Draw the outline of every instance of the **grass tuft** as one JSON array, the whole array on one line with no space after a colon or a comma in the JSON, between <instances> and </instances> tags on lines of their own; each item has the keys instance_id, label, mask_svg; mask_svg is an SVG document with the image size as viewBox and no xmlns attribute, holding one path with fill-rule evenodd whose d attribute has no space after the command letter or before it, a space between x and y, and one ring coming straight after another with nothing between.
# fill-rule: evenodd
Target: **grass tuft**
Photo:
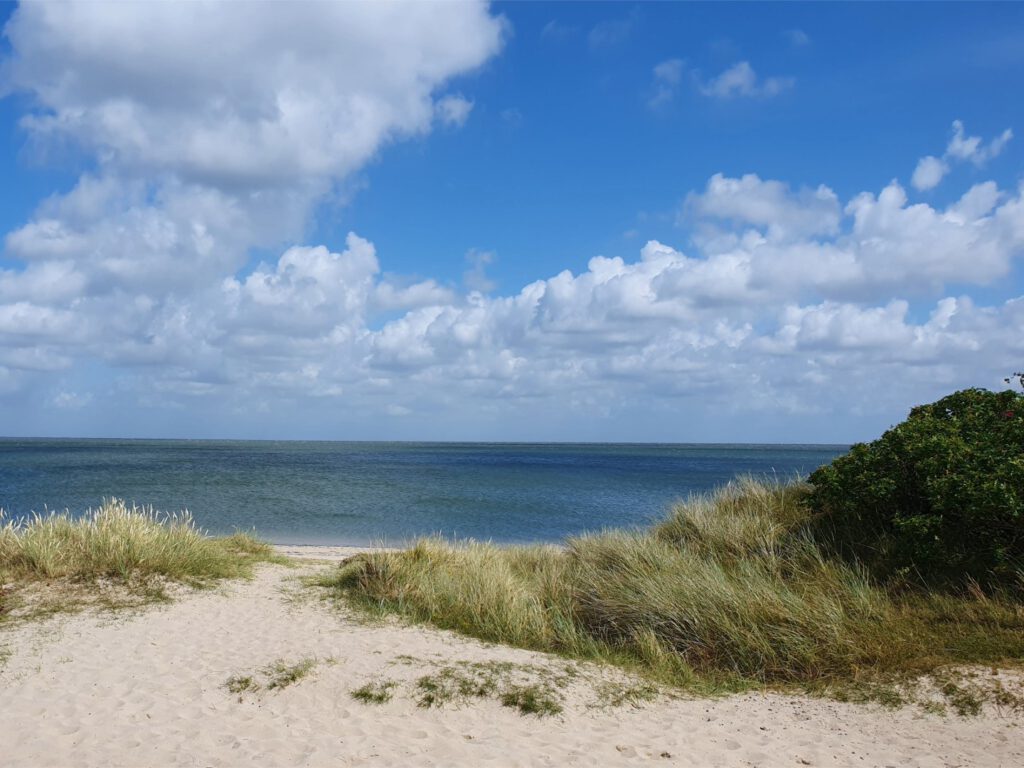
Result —
<instances>
[{"instance_id":1,"label":"grass tuft","mask_svg":"<svg viewBox=\"0 0 1024 768\"><path fill-rule=\"evenodd\" d=\"M386 703L392 699L393 693L396 683L392 681L378 681L376 682L370 682L350 692L352 697L359 701L368 704L376 704L380 705Z\"/></svg>"},{"instance_id":2,"label":"grass tuft","mask_svg":"<svg viewBox=\"0 0 1024 768\"><path fill-rule=\"evenodd\" d=\"M318 660L312 657L305 657L296 662L291 663L283 659L279 659L260 669L257 673L245 675L237 675L230 677L225 681L224 686L231 694L239 694L239 702L243 700L240 694L247 693L258 693L263 690L272 691L286 688L309 676L316 667Z\"/></svg>"},{"instance_id":3,"label":"grass tuft","mask_svg":"<svg viewBox=\"0 0 1024 768\"><path fill-rule=\"evenodd\" d=\"M93 584L104 588L113 584L128 587L132 593L149 601L166 599L164 585L171 581L195 587L207 586L221 579L249 577L256 562L282 562L269 545L243 532L220 538L209 537L196 527L189 513L165 514L112 499L81 517L74 517L65 511L0 524L0 583L6 583L0 598L0 620L24 601L12 594L34 583ZM74 589L57 589L62 593L56 603L42 595L43 614L51 609L68 610L96 595L74 594ZM112 598L106 601L113 607L118 601ZM29 608L30 615L38 612Z\"/></svg>"},{"instance_id":4,"label":"grass tuft","mask_svg":"<svg viewBox=\"0 0 1024 768\"><path fill-rule=\"evenodd\" d=\"M455 661L448 664L437 665L432 673L421 676L408 686L410 697L421 708L439 708L449 706L460 706L479 699L495 699L504 705L518 710L521 714L552 715L562 711L560 690L568 686L576 674L575 670L559 672L551 668L500 661L473 662ZM399 682L382 680L368 683L350 693L354 698L368 704L381 704L391 700ZM395 662L415 663L420 660L406 656L396 657Z\"/></svg>"},{"instance_id":5,"label":"grass tuft","mask_svg":"<svg viewBox=\"0 0 1024 768\"><path fill-rule=\"evenodd\" d=\"M479 665L461 665L461 667L444 666L435 674L423 676L417 680L415 697L418 705L425 708L438 707L453 703L460 703L473 698L484 698L493 694L497 688L497 674Z\"/></svg>"},{"instance_id":6,"label":"grass tuft","mask_svg":"<svg viewBox=\"0 0 1024 768\"><path fill-rule=\"evenodd\" d=\"M267 690L283 689L310 675L317 663L316 658L306 657L295 663L289 663L283 660L279 660L270 665L263 670L268 679L266 686Z\"/></svg>"},{"instance_id":7,"label":"grass tuft","mask_svg":"<svg viewBox=\"0 0 1024 768\"><path fill-rule=\"evenodd\" d=\"M239 694L250 691L254 692L258 690L260 686L256 682L252 676L233 676L226 681L225 686L230 693Z\"/></svg>"},{"instance_id":8,"label":"grass tuft","mask_svg":"<svg viewBox=\"0 0 1024 768\"><path fill-rule=\"evenodd\" d=\"M534 684L525 686L513 686L501 693L500 700L503 706L517 709L522 714L533 714L539 717L557 715L564 710L550 690L542 686Z\"/></svg>"}]
</instances>

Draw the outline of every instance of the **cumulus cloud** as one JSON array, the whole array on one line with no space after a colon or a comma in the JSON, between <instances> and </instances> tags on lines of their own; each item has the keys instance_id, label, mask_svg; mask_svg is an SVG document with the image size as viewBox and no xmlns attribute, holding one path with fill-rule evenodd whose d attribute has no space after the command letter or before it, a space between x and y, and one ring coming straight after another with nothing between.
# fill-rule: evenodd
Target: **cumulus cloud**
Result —
<instances>
[{"instance_id":1,"label":"cumulus cloud","mask_svg":"<svg viewBox=\"0 0 1024 768\"><path fill-rule=\"evenodd\" d=\"M752 97L771 98L791 89L795 84L795 79L791 77L776 77L760 78L748 61L739 61L709 81L699 83L699 91L707 96L722 99L729 99L743 97Z\"/></svg>"},{"instance_id":2,"label":"cumulus cloud","mask_svg":"<svg viewBox=\"0 0 1024 768\"><path fill-rule=\"evenodd\" d=\"M96 155L104 165L150 172L170 171L186 182L254 187L342 176L359 167L389 138L427 131L433 112L433 91L449 77L475 68L500 49L503 26L480 4L298 4L289 10L287 24L282 24L278 9L268 4L205 3L197 5L57 2L19 5L5 28L13 53L5 69L9 88L31 93L39 108L23 122L38 139L67 139Z\"/></svg>"},{"instance_id":3,"label":"cumulus cloud","mask_svg":"<svg viewBox=\"0 0 1024 768\"><path fill-rule=\"evenodd\" d=\"M920 159L913 173L911 183L917 190L924 191L935 188L951 169L950 163L954 161L969 162L979 168L1000 154L1013 135L1011 129L1006 129L998 136L990 140L986 145L979 136L966 136L963 123L959 120L953 120L953 134L942 157L926 156Z\"/></svg>"},{"instance_id":4,"label":"cumulus cloud","mask_svg":"<svg viewBox=\"0 0 1024 768\"><path fill-rule=\"evenodd\" d=\"M501 49L505 25L482 4L297 4L282 25L279 10L268 4L205 3L196 5L57 2L19 5L4 28L12 50L3 70L5 88L30 94L33 108L22 122L36 148L73 146L94 165L69 194L46 201L28 223L5 238L7 251L39 273L39 262L65 260L65 285L85 285L86 292L187 290L240 267L250 247L299 241L314 206L391 141L428 132L436 119L455 128L466 121L473 102L460 94L435 95L451 77L473 71Z\"/></svg>"},{"instance_id":5,"label":"cumulus cloud","mask_svg":"<svg viewBox=\"0 0 1024 768\"><path fill-rule=\"evenodd\" d=\"M445 125L460 127L466 122L474 105L472 101L460 95L449 95L440 99L435 106L438 117Z\"/></svg>"},{"instance_id":6,"label":"cumulus cloud","mask_svg":"<svg viewBox=\"0 0 1024 768\"><path fill-rule=\"evenodd\" d=\"M984 144L979 136L965 136L963 123L956 119L953 123L954 134L947 147L947 156L958 159L969 161L979 167L999 154L1013 135L1011 129L1005 129L999 136Z\"/></svg>"},{"instance_id":7,"label":"cumulus cloud","mask_svg":"<svg viewBox=\"0 0 1024 768\"><path fill-rule=\"evenodd\" d=\"M911 183L917 190L926 190L931 189L938 185L942 179L949 171L949 165L945 160L932 156L925 156L919 160L913 173Z\"/></svg>"},{"instance_id":8,"label":"cumulus cloud","mask_svg":"<svg viewBox=\"0 0 1024 768\"><path fill-rule=\"evenodd\" d=\"M810 235L836 233L839 224L840 210L838 196L824 184L814 189L802 189L794 193L782 181L762 180L755 174L747 174L740 178L729 178L716 173L708 182L704 193L689 193L684 207L685 211L699 218L723 219L735 224L752 225L763 229L770 239L779 240Z\"/></svg>"},{"instance_id":9,"label":"cumulus cloud","mask_svg":"<svg viewBox=\"0 0 1024 768\"><path fill-rule=\"evenodd\" d=\"M485 295L477 279L494 256L473 251L464 295L430 280L399 284L383 273L374 244L352 233L339 253L322 246L294 246L244 276L234 274L181 298L173 307L141 300L113 315L101 298L8 301L0 307L5 378L53 369L53 361L29 358L28 351L48 352L66 369L100 358L115 369L157 368L161 381L139 389L166 402L237 398L258 402L307 397L327 398L382 415L502 410L551 402L612 411L629 402L667 403L699 395L704 408L725 409L741 393L745 406L801 413L837 406L865 408L980 369L999 372L1024 351L1024 299L983 308L964 295L945 296L946 285L987 284L1005 275L1024 250L1024 193L999 191L992 182L977 185L945 209L910 203L897 183L842 203L828 187L798 188L750 175L734 179L720 174L687 199L687 221L710 220L721 232L691 253L650 240L635 259L595 256L581 273L562 271L507 295ZM894 369L907 379L880 394L871 381ZM927 309L919 320L914 303Z\"/></svg>"},{"instance_id":10,"label":"cumulus cloud","mask_svg":"<svg viewBox=\"0 0 1024 768\"><path fill-rule=\"evenodd\" d=\"M595 256L578 272L552 270L514 292L498 292L487 274L491 252L470 252L463 286L392 275L381 268L397 255L379 253L371 240L351 232L341 247L303 243L312 206L389 142L466 119L471 100L448 91L450 79L482 65L501 45L503 24L480 5L319 4L298 6L286 29L261 5L173 6L31 4L17 9L7 30L13 52L5 76L9 85L30 94L36 106L24 125L35 143L74 145L90 162L73 188L42 203L28 222L7 235L0 279L0 394L11 413L38 393L39 408L221 414L304 414L311 426L360 414L408 424L491 418L518 425L537 412L590 424L596 414L643 413L660 422L670 409L722 417L739 412L802 414L904 407L927 392L1005 375L1024 356L1024 298L983 306L962 292L1006 278L1024 253L1024 191L979 182L946 207L910 202L898 182L843 198L827 185L798 186L754 175L715 174L681 204L679 244L649 241L636 254ZM706 85L713 96L767 96L782 90L746 67ZM975 141L956 128L943 162L986 163L1006 143ZM679 83L683 69L669 60L653 77L669 85ZM254 246L275 256L247 265Z\"/></svg>"}]
</instances>

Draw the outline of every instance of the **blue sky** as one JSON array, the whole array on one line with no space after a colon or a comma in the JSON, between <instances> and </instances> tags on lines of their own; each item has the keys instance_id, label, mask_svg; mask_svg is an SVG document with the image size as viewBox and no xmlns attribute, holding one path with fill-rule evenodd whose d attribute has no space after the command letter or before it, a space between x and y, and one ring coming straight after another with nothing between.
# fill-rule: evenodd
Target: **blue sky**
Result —
<instances>
[{"instance_id":1,"label":"blue sky","mask_svg":"<svg viewBox=\"0 0 1024 768\"><path fill-rule=\"evenodd\" d=\"M5 30L0 75L0 413L6 434L285 438L843 442L873 437L918 403L963 386L994 386L1024 363L1024 204L1020 186L1024 173L1024 7L1013 4L522 4L308 5L285 17L281 5L0 5Z\"/></svg>"}]
</instances>

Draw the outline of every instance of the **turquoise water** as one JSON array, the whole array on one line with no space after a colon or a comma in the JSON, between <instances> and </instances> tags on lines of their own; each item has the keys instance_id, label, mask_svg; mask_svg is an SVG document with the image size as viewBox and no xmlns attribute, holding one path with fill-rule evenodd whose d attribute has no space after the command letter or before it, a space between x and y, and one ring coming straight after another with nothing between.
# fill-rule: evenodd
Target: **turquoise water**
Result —
<instances>
[{"instance_id":1,"label":"turquoise water","mask_svg":"<svg viewBox=\"0 0 1024 768\"><path fill-rule=\"evenodd\" d=\"M260 535L279 543L361 544L381 542L399 543L413 536L432 533L505 542L556 541L567 535L608 527L637 527L662 516L673 502L694 492L707 491L741 474L767 475L787 479L806 474L844 452L847 446L799 445L501 444L219 441L0 439L0 507L12 518L49 508L79 513L112 496L167 511L190 509L200 526L216 534L255 528Z\"/></svg>"}]
</instances>

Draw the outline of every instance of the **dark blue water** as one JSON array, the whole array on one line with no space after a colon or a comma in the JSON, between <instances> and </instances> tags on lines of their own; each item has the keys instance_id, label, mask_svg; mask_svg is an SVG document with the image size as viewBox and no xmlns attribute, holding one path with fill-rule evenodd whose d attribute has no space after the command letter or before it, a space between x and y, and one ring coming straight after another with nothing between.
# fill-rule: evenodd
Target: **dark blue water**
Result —
<instances>
[{"instance_id":1,"label":"dark blue water","mask_svg":"<svg viewBox=\"0 0 1024 768\"><path fill-rule=\"evenodd\" d=\"M795 445L508 444L396 443L0 439L0 507L12 518L49 508L80 513L111 496L166 511L190 510L200 526L216 534L249 528L275 542L337 544L398 543L417 535L434 533L506 542L551 541L588 530L645 525L663 515L675 500L714 488L741 474L774 475L784 480L806 474L844 452L847 446Z\"/></svg>"}]
</instances>

